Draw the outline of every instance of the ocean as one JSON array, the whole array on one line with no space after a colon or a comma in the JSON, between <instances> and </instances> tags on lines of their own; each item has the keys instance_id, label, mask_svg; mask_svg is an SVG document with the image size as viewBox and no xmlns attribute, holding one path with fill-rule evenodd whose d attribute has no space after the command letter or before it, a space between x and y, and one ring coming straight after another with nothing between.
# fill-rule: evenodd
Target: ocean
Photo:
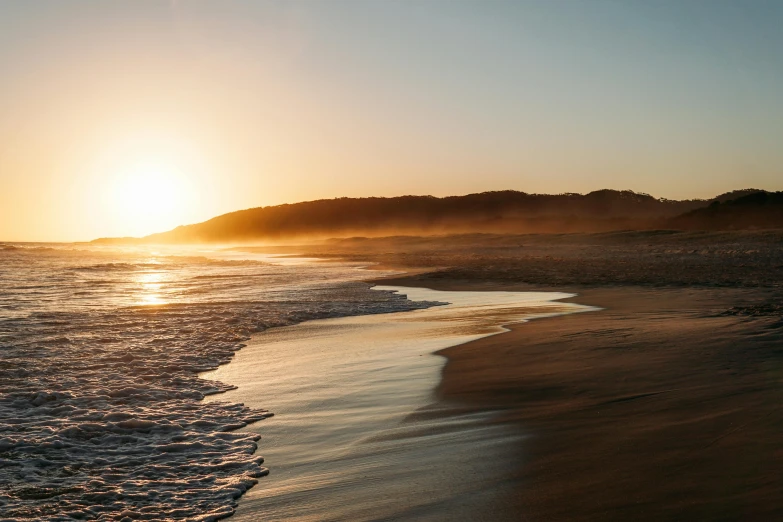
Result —
<instances>
[{"instance_id":1,"label":"ocean","mask_svg":"<svg viewBox=\"0 0 783 522\"><path fill-rule=\"evenodd\" d=\"M169 519L214 520L233 514L238 498L268 473L256 453L258 435L235 430L273 415L269 411L224 401L203 401L204 397L232 389L230 385L198 377L227 363L254 333L309 320L404 311L431 307L434 302L414 302L396 292L372 290L360 268L351 264L310 262L241 252L229 249L146 247L111 247L80 244L31 244L7 243L0 245L0 518L53 520L94 519L161 520Z\"/></svg>"}]
</instances>

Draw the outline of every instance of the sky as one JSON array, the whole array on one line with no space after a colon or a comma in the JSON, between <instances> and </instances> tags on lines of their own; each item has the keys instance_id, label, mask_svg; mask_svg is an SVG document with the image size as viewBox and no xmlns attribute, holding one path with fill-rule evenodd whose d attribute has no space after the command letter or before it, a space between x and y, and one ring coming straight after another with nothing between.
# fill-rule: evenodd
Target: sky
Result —
<instances>
[{"instance_id":1,"label":"sky","mask_svg":"<svg viewBox=\"0 0 783 522\"><path fill-rule=\"evenodd\" d=\"M509 189L540 193L583 192L605 188L628 189L668 198L706 198L737 188L783 189L783 2L755 0L539 0L317 0L309 1L219 0L0 0L0 241L68 241L110 236L140 236L240 209L323 198L425 194L440 196Z\"/></svg>"}]
</instances>

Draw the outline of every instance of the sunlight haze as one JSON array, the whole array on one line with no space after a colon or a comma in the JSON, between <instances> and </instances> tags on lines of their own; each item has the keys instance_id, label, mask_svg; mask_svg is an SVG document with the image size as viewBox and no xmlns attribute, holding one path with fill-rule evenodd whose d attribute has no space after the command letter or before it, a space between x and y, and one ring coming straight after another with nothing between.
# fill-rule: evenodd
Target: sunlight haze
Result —
<instances>
[{"instance_id":1,"label":"sunlight haze","mask_svg":"<svg viewBox=\"0 0 783 522\"><path fill-rule=\"evenodd\" d=\"M0 1L0 241L88 240L108 236L141 236L245 208L343 196L452 195L508 189L542 193L585 192L604 188L629 189L667 198L708 198L736 188L783 189L783 102L782 32L783 4L772 2L630 1L212 1Z\"/></svg>"}]
</instances>

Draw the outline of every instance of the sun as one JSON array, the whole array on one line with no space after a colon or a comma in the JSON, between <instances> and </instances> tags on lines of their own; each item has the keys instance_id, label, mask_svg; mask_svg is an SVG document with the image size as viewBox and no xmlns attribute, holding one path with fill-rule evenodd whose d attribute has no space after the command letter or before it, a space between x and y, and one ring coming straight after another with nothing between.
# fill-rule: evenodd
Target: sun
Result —
<instances>
[{"instance_id":1,"label":"sun","mask_svg":"<svg viewBox=\"0 0 783 522\"><path fill-rule=\"evenodd\" d=\"M135 167L126 174L118 185L118 197L124 209L130 213L138 215L147 214L162 214L166 212L166 208L171 205L176 205L178 198L177 184L171 171L162 166L153 164L143 164Z\"/></svg>"},{"instance_id":2,"label":"sun","mask_svg":"<svg viewBox=\"0 0 783 522\"><path fill-rule=\"evenodd\" d=\"M177 222L186 209L189 190L187 179L184 173L175 167L162 162L149 160L137 162L119 173L114 184L113 204L114 212L123 223L125 229L138 235L167 230L182 223Z\"/></svg>"}]
</instances>

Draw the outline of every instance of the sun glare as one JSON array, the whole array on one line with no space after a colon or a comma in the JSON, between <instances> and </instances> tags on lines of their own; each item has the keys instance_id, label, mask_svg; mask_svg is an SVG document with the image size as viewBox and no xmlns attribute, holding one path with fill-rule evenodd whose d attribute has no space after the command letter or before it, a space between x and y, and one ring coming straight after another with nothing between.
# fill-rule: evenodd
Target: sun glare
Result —
<instances>
[{"instance_id":1,"label":"sun glare","mask_svg":"<svg viewBox=\"0 0 783 522\"><path fill-rule=\"evenodd\" d=\"M138 304L143 305L159 305L166 304L166 301L162 295L163 281L163 273L157 272L148 272L140 275L137 279L139 289Z\"/></svg>"},{"instance_id":2,"label":"sun glare","mask_svg":"<svg viewBox=\"0 0 783 522\"><path fill-rule=\"evenodd\" d=\"M156 231L162 231L182 223L176 221L183 216L186 209L189 192L187 179L182 172L175 168L159 162L139 162L118 175L114 187L114 206L115 212L128 229L137 234L145 234Z\"/></svg>"}]
</instances>

